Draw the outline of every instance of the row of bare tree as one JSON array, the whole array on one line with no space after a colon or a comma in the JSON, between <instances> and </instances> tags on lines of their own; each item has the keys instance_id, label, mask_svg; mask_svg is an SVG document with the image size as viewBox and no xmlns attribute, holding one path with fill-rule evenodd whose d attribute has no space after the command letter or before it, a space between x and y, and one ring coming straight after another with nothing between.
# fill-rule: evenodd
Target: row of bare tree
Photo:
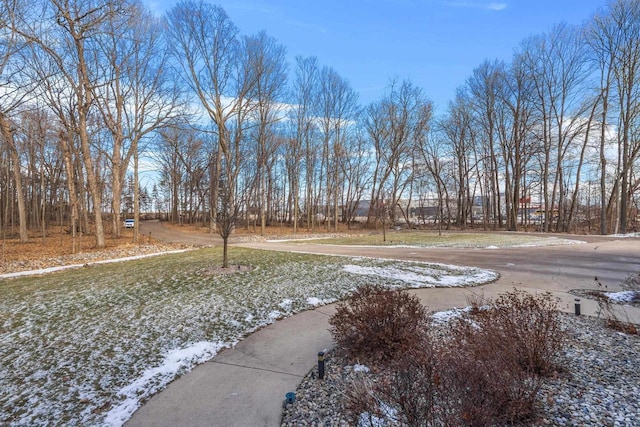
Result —
<instances>
[{"instance_id":1,"label":"row of bare tree","mask_svg":"<svg viewBox=\"0 0 640 427\"><path fill-rule=\"evenodd\" d=\"M139 2L128 0L0 0L0 90L0 195L2 232L15 226L22 242L28 239L28 228L45 231L52 222L66 225L71 232L93 232L98 248L105 245L104 217L110 221L114 236L120 234L127 174L133 183L132 214L140 219L140 161L158 171L148 176L157 182L149 196L154 210L165 210L174 221L201 221L226 238L241 223L264 230L270 222L281 221L298 228L337 230L339 221L350 223L365 207L367 222L410 220L413 209L435 204L436 220L465 227L468 223L514 230L526 220L527 208L537 204L544 212L543 230L569 231L583 213L580 208L598 205L601 233L624 232L637 216L640 94L640 3L629 0L615 0L579 28L561 24L520 44L511 62L487 61L477 67L458 92L442 117L434 117L432 104L422 89L407 80L392 79L384 96L366 106L360 106L357 94L346 79L313 57L299 57L288 65L285 47L264 32L243 36L221 7L194 0L181 1L163 17L154 16Z\"/></svg>"}]
</instances>

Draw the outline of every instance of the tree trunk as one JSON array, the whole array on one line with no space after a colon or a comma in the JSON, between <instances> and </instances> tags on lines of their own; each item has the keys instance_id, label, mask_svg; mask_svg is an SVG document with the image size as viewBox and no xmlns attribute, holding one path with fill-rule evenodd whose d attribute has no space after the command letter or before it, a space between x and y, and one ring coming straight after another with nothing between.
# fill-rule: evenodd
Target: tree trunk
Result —
<instances>
[{"instance_id":1,"label":"tree trunk","mask_svg":"<svg viewBox=\"0 0 640 427\"><path fill-rule=\"evenodd\" d=\"M95 173L89 141L89 136L86 129L87 129L86 117L81 114L79 119L80 123L79 131L84 165L87 172L87 179L92 199L94 211L95 232L96 248L103 248L106 246L104 232L103 219L101 210L102 208L102 193Z\"/></svg>"},{"instance_id":2,"label":"tree trunk","mask_svg":"<svg viewBox=\"0 0 640 427\"><path fill-rule=\"evenodd\" d=\"M26 243L28 240L26 206L22 185L21 168L19 156L18 152L13 140L13 132L7 119L4 115L0 115L0 125L2 136L8 145L11 156L11 160L14 165L13 169L15 186L18 205L19 227L19 239L20 243Z\"/></svg>"}]
</instances>

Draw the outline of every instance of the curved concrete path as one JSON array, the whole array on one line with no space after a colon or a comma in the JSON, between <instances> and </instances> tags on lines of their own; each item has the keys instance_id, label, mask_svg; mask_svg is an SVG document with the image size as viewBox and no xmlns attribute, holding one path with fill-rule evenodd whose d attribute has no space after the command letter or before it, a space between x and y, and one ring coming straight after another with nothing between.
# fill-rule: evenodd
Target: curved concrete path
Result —
<instances>
[{"instance_id":1,"label":"curved concrete path","mask_svg":"<svg viewBox=\"0 0 640 427\"><path fill-rule=\"evenodd\" d=\"M298 314L270 325L249 336L232 349L224 350L212 360L197 367L189 373L176 380L137 411L127 425L133 426L279 426L284 394L295 389L306 373L316 364L317 352L333 345L328 329L328 320L335 307L331 305ZM371 248L281 243L254 243L241 245L258 249L289 250L347 255L372 256L441 262L463 265L474 265L498 271L502 276L497 282L475 288L450 288L412 290L431 311L466 306L468 294L480 293L490 298L516 287L533 292L550 291L562 300L561 307L564 311L574 312L574 297L566 291L575 288L595 288L593 277L598 276L602 283L617 283L629 273L637 272L640 267L640 239L616 239L608 237L588 237L589 243L583 245L491 250L461 250L401 248ZM596 314L597 303L582 299L581 304L582 314ZM640 309L625 307L630 320L640 324ZM617 291L618 285L609 288Z\"/></svg>"}]
</instances>

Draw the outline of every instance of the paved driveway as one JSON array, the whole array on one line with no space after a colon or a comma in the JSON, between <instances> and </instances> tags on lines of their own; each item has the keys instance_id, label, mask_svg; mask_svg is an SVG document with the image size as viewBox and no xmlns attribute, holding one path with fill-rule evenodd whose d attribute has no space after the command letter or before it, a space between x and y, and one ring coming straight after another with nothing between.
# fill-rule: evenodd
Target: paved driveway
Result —
<instances>
[{"instance_id":1,"label":"paved driveway","mask_svg":"<svg viewBox=\"0 0 640 427\"><path fill-rule=\"evenodd\" d=\"M300 251L323 254L363 256L434 262L491 269L501 274L500 282L517 285L532 283L545 289L566 291L576 288L596 288L594 281L595 277L612 289L619 289L619 284L628 274L640 271L640 238L626 238L567 236L570 238L589 242L584 244L494 249L421 248L391 247L337 246L322 244L278 243L274 242L256 243L244 243L242 246L260 249L290 251Z\"/></svg>"}]
</instances>

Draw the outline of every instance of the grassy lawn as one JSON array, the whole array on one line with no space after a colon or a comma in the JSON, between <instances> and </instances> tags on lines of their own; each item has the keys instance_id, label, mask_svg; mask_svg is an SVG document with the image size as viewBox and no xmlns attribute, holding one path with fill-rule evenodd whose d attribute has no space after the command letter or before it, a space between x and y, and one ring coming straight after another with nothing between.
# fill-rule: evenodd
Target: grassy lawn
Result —
<instances>
[{"instance_id":1,"label":"grassy lawn","mask_svg":"<svg viewBox=\"0 0 640 427\"><path fill-rule=\"evenodd\" d=\"M113 264L93 266L41 276L0 280L0 424L35 425L100 425L114 408L127 415L150 395L161 389L177 375L214 356L219 348L231 345L251 332L281 317L344 297L361 284L375 282L397 287L436 286L469 286L495 280L496 276L481 270L385 260L342 258L232 248L232 263L252 266L252 270L231 274L216 274L213 269L221 263L220 249L207 249ZM190 349L177 357L174 352Z\"/></svg>"},{"instance_id":2,"label":"grassy lawn","mask_svg":"<svg viewBox=\"0 0 640 427\"><path fill-rule=\"evenodd\" d=\"M340 245L374 245L428 247L443 247L472 248L495 247L535 246L542 245L576 243L576 241L554 237L530 236L521 234L473 233L449 232L443 231L441 236L435 231L387 231L385 243L382 233L377 234L346 236L318 239L298 240L292 240L292 242Z\"/></svg>"}]
</instances>

